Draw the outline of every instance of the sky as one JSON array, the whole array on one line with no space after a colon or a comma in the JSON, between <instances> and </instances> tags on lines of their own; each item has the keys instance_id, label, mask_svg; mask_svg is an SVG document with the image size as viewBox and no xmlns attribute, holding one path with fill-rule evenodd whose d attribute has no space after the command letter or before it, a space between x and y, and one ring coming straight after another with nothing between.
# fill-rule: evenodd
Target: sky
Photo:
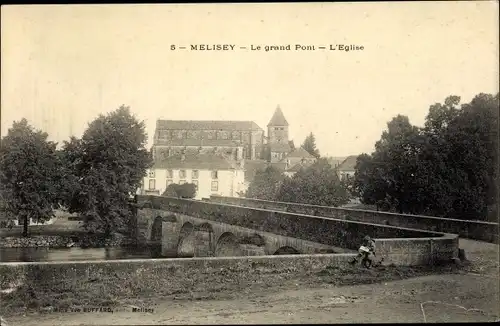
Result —
<instances>
[{"instance_id":1,"label":"sky","mask_svg":"<svg viewBox=\"0 0 500 326\"><path fill-rule=\"evenodd\" d=\"M407 115L413 124L422 125L430 105L444 100L448 95L459 95L465 103L481 92L496 94L499 90L499 67L498 2L447 2L242 4L120 5L1 6L1 135L5 136L13 122L25 118L35 127L49 133L49 140L61 142L73 135L80 137L88 124L100 114L113 111L123 104L130 106L132 112L146 123L150 147L157 119L202 120L252 120L265 130L276 107L280 105L290 125L290 137L298 146L310 132L314 133L320 153L332 156L343 156L371 152L390 119L398 114ZM235 44L235 51L190 51L190 44ZM328 50L331 43L364 46L363 50L345 52ZM265 45L289 45L293 48L289 51L263 51ZM316 50L295 51L295 44L314 45ZM249 49L253 46L262 46L260 51Z\"/></svg>"}]
</instances>

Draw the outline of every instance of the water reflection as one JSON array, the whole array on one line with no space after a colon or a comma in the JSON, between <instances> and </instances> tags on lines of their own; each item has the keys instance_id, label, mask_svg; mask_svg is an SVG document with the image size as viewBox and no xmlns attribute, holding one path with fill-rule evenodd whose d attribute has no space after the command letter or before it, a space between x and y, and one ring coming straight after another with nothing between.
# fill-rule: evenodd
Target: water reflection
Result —
<instances>
[{"instance_id":1,"label":"water reflection","mask_svg":"<svg viewBox=\"0 0 500 326\"><path fill-rule=\"evenodd\" d=\"M85 260L109 260L130 259L153 258L162 258L161 253L161 248L157 247L147 248L135 248L131 247L123 248L84 248L73 247L71 248L59 248L55 249L51 248L0 248L0 262L26 262L49 261Z\"/></svg>"}]
</instances>

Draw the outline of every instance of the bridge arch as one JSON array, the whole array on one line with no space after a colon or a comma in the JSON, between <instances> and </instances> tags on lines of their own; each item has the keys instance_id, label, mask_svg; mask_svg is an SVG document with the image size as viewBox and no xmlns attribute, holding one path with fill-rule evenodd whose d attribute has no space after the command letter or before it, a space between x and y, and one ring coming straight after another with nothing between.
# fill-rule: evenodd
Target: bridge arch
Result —
<instances>
[{"instance_id":1,"label":"bridge arch","mask_svg":"<svg viewBox=\"0 0 500 326\"><path fill-rule=\"evenodd\" d=\"M250 245L259 246L257 247L265 246L266 242L265 243L265 238L258 234L259 233L255 233L249 236L243 237L240 241L241 244L246 244Z\"/></svg>"},{"instance_id":2,"label":"bridge arch","mask_svg":"<svg viewBox=\"0 0 500 326\"><path fill-rule=\"evenodd\" d=\"M160 242L162 238L162 218L161 216L157 216L154 220L152 225L151 232L151 236L150 238L152 242Z\"/></svg>"},{"instance_id":3,"label":"bridge arch","mask_svg":"<svg viewBox=\"0 0 500 326\"><path fill-rule=\"evenodd\" d=\"M227 257L242 256L242 252L239 245L238 239L233 233L229 232L225 232L217 239L215 251L215 256L220 257Z\"/></svg>"},{"instance_id":4,"label":"bridge arch","mask_svg":"<svg viewBox=\"0 0 500 326\"><path fill-rule=\"evenodd\" d=\"M170 214L166 216L161 219L165 222L177 223L175 222L177 222L177 218L175 214Z\"/></svg>"},{"instance_id":5,"label":"bridge arch","mask_svg":"<svg viewBox=\"0 0 500 326\"><path fill-rule=\"evenodd\" d=\"M298 250L292 247L288 246L284 246L275 251L274 255L288 255L297 254L301 254Z\"/></svg>"},{"instance_id":6,"label":"bridge arch","mask_svg":"<svg viewBox=\"0 0 500 326\"><path fill-rule=\"evenodd\" d=\"M212 225L208 222L204 222L204 223L199 224L194 227L194 230L199 231L212 233L214 232L213 229Z\"/></svg>"},{"instance_id":7,"label":"bridge arch","mask_svg":"<svg viewBox=\"0 0 500 326\"><path fill-rule=\"evenodd\" d=\"M190 257L194 256L194 249L195 245L194 238L194 228L193 223L187 222L182 225L179 234L179 239L177 247L177 255L181 257Z\"/></svg>"}]
</instances>

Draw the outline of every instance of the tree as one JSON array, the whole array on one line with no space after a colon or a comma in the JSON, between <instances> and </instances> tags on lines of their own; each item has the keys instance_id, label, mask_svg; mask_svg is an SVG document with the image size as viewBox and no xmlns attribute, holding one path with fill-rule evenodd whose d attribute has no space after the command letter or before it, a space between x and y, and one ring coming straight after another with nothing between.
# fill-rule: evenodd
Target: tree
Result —
<instances>
[{"instance_id":1,"label":"tree","mask_svg":"<svg viewBox=\"0 0 500 326\"><path fill-rule=\"evenodd\" d=\"M57 204L58 198L58 183L62 177L60 173L60 162L56 153L56 143L47 140L48 134L39 130L35 130L25 118L18 122L14 122L8 133L2 140L0 151L0 182L4 199L5 209L7 213L18 218L23 221L23 236L28 236L28 226L31 219L38 222L43 222L54 216L53 209Z\"/></svg>"},{"instance_id":2,"label":"tree","mask_svg":"<svg viewBox=\"0 0 500 326\"><path fill-rule=\"evenodd\" d=\"M268 166L266 169L257 171L255 176L253 180L250 184L245 197L249 198L253 198L267 200L276 200L276 196L279 190L281 185L287 177L280 171L272 166Z\"/></svg>"},{"instance_id":3,"label":"tree","mask_svg":"<svg viewBox=\"0 0 500 326\"><path fill-rule=\"evenodd\" d=\"M317 205L330 206L339 206L345 204L349 201L350 195L346 184L340 181L336 173L325 158L321 158L312 165L302 169L295 173L291 179L285 180L278 194L277 199L279 201L292 202Z\"/></svg>"},{"instance_id":4,"label":"tree","mask_svg":"<svg viewBox=\"0 0 500 326\"><path fill-rule=\"evenodd\" d=\"M179 184L170 184L166 189L162 195L163 196L171 197L188 198L193 198L195 197L197 192L196 185L192 183L186 183L181 185Z\"/></svg>"},{"instance_id":5,"label":"tree","mask_svg":"<svg viewBox=\"0 0 500 326\"><path fill-rule=\"evenodd\" d=\"M496 205L498 193L496 180L498 179L498 131L499 95L485 94L481 93L474 97L471 103L462 105L460 112L449 124L442 138L447 145L446 155L448 163L448 182L451 186L449 194L451 204L447 209L447 215L451 217L471 219L486 219L488 215L488 208Z\"/></svg>"},{"instance_id":6,"label":"tree","mask_svg":"<svg viewBox=\"0 0 500 326\"><path fill-rule=\"evenodd\" d=\"M498 177L498 125L499 95L479 94L468 104L460 105L460 97L450 95L442 104L438 103L431 106L423 128L418 128L411 125L406 117L398 116L388 123L388 128L376 144L374 154L360 156L356 169L354 187L365 203L384 203L401 213L425 214L463 219L484 219L495 214L498 189L495 181Z\"/></svg>"},{"instance_id":7,"label":"tree","mask_svg":"<svg viewBox=\"0 0 500 326\"><path fill-rule=\"evenodd\" d=\"M319 158L320 156L319 150L316 147L316 142L315 137L312 132L311 132L305 139L302 145L300 146L304 149L310 154L316 158Z\"/></svg>"},{"instance_id":8,"label":"tree","mask_svg":"<svg viewBox=\"0 0 500 326\"><path fill-rule=\"evenodd\" d=\"M357 162L355 168L355 174L353 182L353 195L360 198L362 203L369 205L376 205L377 209L385 203L386 196L388 192L388 183L384 176L383 169L383 165L379 165L380 163L374 161L371 155L366 154L362 154L357 158Z\"/></svg>"},{"instance_id":9,"label":"tree","mask_svg":"<svg viewBox=\"0 0 500 326\"><path fill-rule=\"evenodd\" d=\"M80 140L72 139L64 145L64 153L66 168L72 171L78 181L70 196L65 201L71 212L77 212L82 215L85 228L92 232L101 231L108 235L125 227L129 221L131 212L128 205L130 197L135 194L152 162L150 153L145 147L147 138L144 122L139 122L130 112L129 107L123 106L107 115L99 115L97 119L91 122Z\"/></svg>"}]
</instances>

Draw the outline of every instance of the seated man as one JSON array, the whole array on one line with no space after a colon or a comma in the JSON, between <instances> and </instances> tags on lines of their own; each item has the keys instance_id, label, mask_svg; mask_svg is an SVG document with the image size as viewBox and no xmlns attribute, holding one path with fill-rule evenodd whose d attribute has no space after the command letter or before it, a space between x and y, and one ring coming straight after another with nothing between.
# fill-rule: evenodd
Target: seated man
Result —
<instances>
[{"instance_id":1,"label":"seated man","mask_svg":"<svg viewBox=\"0 0 500 326\"><path fill-rule=\"evenodd\" d=\"M354 264L357 262L358 258L361 258L369 253L372 253L375 257L375 242L371 239L372 238L368 235L364 237L364 239L363 243L358 250L358 255L349 263Z\"/></svg>"}]
</instances>

